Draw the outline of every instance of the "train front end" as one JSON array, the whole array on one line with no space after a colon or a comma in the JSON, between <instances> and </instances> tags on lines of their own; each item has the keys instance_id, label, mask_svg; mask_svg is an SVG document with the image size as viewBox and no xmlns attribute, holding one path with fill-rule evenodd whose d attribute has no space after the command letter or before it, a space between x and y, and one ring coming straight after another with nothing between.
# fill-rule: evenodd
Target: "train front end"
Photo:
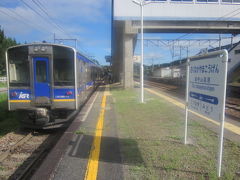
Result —
<instances>
[{"instance_id":1,"label":"train front end","mask_svg":"<svg viewBox=\"0 0 240 180\"><path fill-rule=\"evenodd\" d=\"M33 44L16 46L8 49L6 53L6 58L8 81L8 107L10 111L20 111L25 112L26 116L25 118L21 119L23 125L27 127L36 128L42 128L51 126L55 126L65 120L69 113L77 109L75 91L75 54L74 49L65 46L48 44L43 43L41 44Z\"/></svg>"}]
</instances>

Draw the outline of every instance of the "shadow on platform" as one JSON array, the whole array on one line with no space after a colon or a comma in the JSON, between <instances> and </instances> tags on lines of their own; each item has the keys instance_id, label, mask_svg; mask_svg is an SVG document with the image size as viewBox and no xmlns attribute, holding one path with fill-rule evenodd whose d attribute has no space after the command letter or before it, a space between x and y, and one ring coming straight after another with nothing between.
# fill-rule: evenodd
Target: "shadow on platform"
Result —
<instances>
[{"instance_id":1,"label":"shadow on platform","mask_svg":"<svg viewBox=\"0 0 240 180\"><path fill-rule=\"evenodd\" d=\"M116 163L130 165L141 165L145 166L142 156L139 150L138 145L136 141L132 139L120 139L113 137L100 137L102 138L101 142L101 146L100 155L99 161L103 162ZM70 142L73 146L68 155L72 157L84 159L89 159L89 157L93 140L94 137L90 135L78 135L76 142ZM80 139L81 139L80 143L75 143ZM121 144L121 148L119 148L119 144ZM76 151L76 153L73 152ZM76 150L77 147L77 152Z\"/></svg>"}]
</instances>

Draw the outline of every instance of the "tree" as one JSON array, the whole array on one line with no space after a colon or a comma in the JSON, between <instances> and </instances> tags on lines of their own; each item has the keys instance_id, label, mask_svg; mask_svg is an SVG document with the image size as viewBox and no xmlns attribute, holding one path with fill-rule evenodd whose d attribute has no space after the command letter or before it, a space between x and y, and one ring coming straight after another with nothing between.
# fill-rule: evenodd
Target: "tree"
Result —
<instances>
[{"instance_id":1,"label":"tree","mask_svg":"<svg viewBox=\"0 0 240 180\"><path fill-rule=\"evenodd\" d=\"M1 28L0 30L0 76L6 75L6 71L5 58L5 51L11 46L13 46L17 44L15 39L10 38L5 36L4 32Z\"/></svg>"}]
</instances>

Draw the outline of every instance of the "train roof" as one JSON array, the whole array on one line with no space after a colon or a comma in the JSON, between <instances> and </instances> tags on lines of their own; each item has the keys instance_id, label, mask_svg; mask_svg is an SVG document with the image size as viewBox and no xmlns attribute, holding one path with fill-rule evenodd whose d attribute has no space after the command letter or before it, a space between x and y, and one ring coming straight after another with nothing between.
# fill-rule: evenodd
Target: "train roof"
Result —
<instances>
[{"instance_id":1,"label":"train roof","mask_svg":"<svg viewBox=\"0 0 240 180\"><path fill-rule=\"evenodd\" d=\"M22 44L14 46L9 47L7 50L7 51L14 48L22 47L27 46L37 45L41 45L56 46L63 47L72 49L76 54L81 56L82 58L83 56L84 61L88 62L89 63L93 64L100 67L100 65L90 59L76 50L75 48L68 46L60 44L50 43L46 43L40 42L38 43L34 43Z\"/></svg>"},{"instance_id":2,"label":"train roof","mask_svg":"<svg viewBox=\"0 0 240 180\"><path fill-rule=\"evenodd\" d=\"M54 46L58 46L73 49L71 50L77 51L75 48L68 46L60 44L48 43L44 43L40 42L38 43L34 43L22 44L14 46L9 47L7 50L8 51L10 49L14 48L27 46L38 45L45 45Z\"/></svg>"}]
</instances>

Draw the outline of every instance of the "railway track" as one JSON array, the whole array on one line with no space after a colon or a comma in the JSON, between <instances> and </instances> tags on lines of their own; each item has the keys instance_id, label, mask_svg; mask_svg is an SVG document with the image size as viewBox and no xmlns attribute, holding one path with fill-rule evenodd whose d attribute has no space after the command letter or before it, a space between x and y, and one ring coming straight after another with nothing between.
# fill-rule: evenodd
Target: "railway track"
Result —
<instances>
[{"instance_id":1,"label":"railway track","mask_svg":"<svg viewBox=\"0 0 240 180\"><path fill-rule=\"evenodd\" d=\"M2 148L0 154L0 179L20 180L25 179L30 179L30 177L44 158L55 144L62 133L61 131L54 131L50 133L46 131L40 132L42 131L36 132L33 131L26 134L25 135L25 131L20 138L21 131L15 134L13 133L10 135L11 137L5 137L5 144L1 144ZM4 138L0 140L3 142ZM7 141L11 138L11 141Z\"/></svg>"},{"instance_id":2,"label":"railway track","mask_svg":"<svg viewBox=\"0 0 240 180\"><path fill-rule=\"evenodd\" d=\"M19 131L14 133L10 133L6 135L0 139L0 180L3 180L7 179L12 180L20 180L31 179L31 177L44 160L45 158L55 145L68 127L72 122L79 111L74 111L67 117L68 123L63 128L51 129L47 130L29 131L25 129Z\"/></svg>"},{"instance_id":3,"label":"railway track","mask_svg":"<svg viewBox=\"0 0 240 180\"><path fill-rule=\"evenodd\" d=\"M53 134L48 137L37 151L36 155L33 156L26 161L24 165L15 172L9 179L12 180L21 180L30 179L33 174L50 151L55 144L61 136L63 134L59 132Z\"/></svg>"},{"instance_id":4,"label":"railway track","mask_svg":"<svg viewBox=\"0 0 240 180\"><path fill-rule=\"evenodd\" d=\"M151 87L153 87L170 94L183 100L184 100L185 96L185 89L174 85L170 85L163 83L149 81L145 80L145 85ZM226 114L240 121L240 98L238 96L234 97L227 97L226 102ZM231 95L232 96L233 94L234 93L230 93ZM236 92L236 88L235 91L233 92Z\"/></svg>"}]
</instances>

